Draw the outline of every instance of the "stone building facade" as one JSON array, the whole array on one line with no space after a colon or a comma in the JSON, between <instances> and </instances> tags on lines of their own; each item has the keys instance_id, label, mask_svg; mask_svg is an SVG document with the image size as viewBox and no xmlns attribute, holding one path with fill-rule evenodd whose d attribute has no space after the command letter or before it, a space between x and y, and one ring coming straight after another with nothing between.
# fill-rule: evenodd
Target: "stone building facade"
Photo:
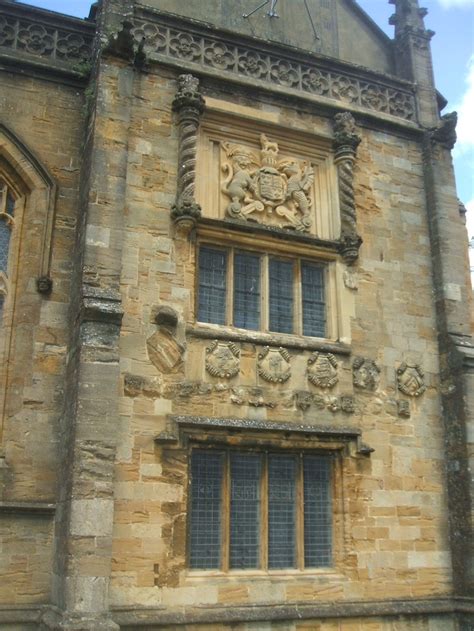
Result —
<instances>
[{"instance_id":1,"label":"stone building facade","mask_svg":"<svg viewBox=\"0 0 474 631\"><path fill-rule=\"evenodd\" d=\"M393 0L395 39L388 38L352 0L284 0L258 8L258 1L101 0L83 21L5 0L0 3L0 356L0 629L156 629L196 631L473 630L472 489L468 475L473 456L474 356L466 232L457 199L450 152L455 142L455 114L439 114L446 104L433 83L429 32L417 0Z\"/></svg>"}]
</instances>

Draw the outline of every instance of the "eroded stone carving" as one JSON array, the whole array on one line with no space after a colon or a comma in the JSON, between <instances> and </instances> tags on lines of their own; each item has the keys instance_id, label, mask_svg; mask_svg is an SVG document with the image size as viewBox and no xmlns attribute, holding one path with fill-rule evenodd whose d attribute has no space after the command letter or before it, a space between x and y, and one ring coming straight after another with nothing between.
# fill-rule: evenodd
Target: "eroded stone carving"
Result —
<instances>
[{"instance_id":1,"label":"eroded stone carving","mask_svg":"<svg viewBox=\"0 0 474 631\"><path fill-rule=\"evenodd\" d=\"M173 102L173 111L177 112L179 131L178 166L178 179L176 200L171 212L172 218L178 226L187 232L191 229L201 214L201 209L195 198L195 173L197 136L200 118L204 110L205 102L199 90L199 80L191 74L183 74L178 77L178 89Z\"/></svg>"},{"instance_id":2,"label":"eroded stone carving","mask_svg":"<svg viewBox=\"0 0 474 631\"><path fill-rule=\"evenodd\" d=\"M397 410L398 416L406 418L409 418L411 414L409 401L400 399L401 400L397 400Z\"/></svg>"},{"instance_id":3,"label":"eroded stone carving","mask_svg":"<svg viewBox=\"0 0 474 631\"><path fill-rule=\"evenodd\" d=\"M330 353L327 354L316 352L308 358L307 375L309 380L312 384L321 388L332 388L338 381L337 367L338 367L337 361L334 355Z\"/></svg>"},{"instance_id":4,"label":"eroded stone carving","mask_svg":"<svg viewBox=\"0 0 474 631\"><path fill-rule=\"evenodd\" d=\"M379 368L373 360L361 357L354 358L353 367L353 383L356 387L367 390L373 391L377 388L379 380L380 370Z\"/></svg>"},{"instance_id":5,"label":"eroded stone carving","mask_svg":"<svg viewBox=\"0 0 474 631\"><path fill-rule=\"evenodd\" d=\"M280 348L278 349L274 348L266 347L258 355L257 369L260 376L266 381L273 383L284 383L291 377L291 370L290 361L291 357L287 350Z\"/></svg>"},{"instance_id":6,"label":"eroded stone carving","mask_svg":"<svg viewBox=\"0 0 474 631\"><path fill-rule=\"evenodd\" d=\"M353 264L358 257L358 252L363 239L357 234L355 199L354 192L354 170L357 148L361 141L361 137L357 130L354 118L349 112L338 113L334 118L334 132L335 162L338 172L341 226L341 253L346 263Z\"/></svg>"},{"instance_id":7,"label":"eroded stone carving","mask_svg":"<svg viewBox=\"0 0 474 631\"><path fill-rule=\"evenodd\" d=\"M397 370L397 379L398 389L405 394L412 397L419 397L426 389L426 385L424 379L424 372L418 364L414 364L410 365L405 362L404 361Z\"/></svg>"},{"instance_id":8,"label":"eroded stone carving","mask_svg":"<svg viewBox=\"0 0 474 631\"><path fill-rule=\"evenodd\" d=\"M230 200L225 213L234 218L246 219L273 226L307 232L311 226L311 213L312 201L310 192L314 179L314 170L310 164L293 159L278 160L279 148L277 143L269 140L265 134L260 134L261 149L259 157L249 149L240 145L224 142L222 146L228 161L223 164L222 168L225 178L222 185L222 191Z\"/></svg>"},{"instance_id":9,"label":"eroded stone carving","mask_svg":"<svg viewBox=\"0 0 474 631\"><path fill-rule=\"evenodd\" d=\"M449 150L453 149L457 139L456 129L458 118L457 112L456 111L443 115L441 118L439 126L431 131L432 140L437 142Z\"/></svg>"},{"instance_id":10,"label":"eroded stone carving","mask_svg":"<svg viewBox=\"0 0 474 631\"><path fill-rule=\"evenodd\" d=\"M342 395L340 398L340 406L342 411L348 414L351 414L355 412L355 404L354 397L350 395Z\"/></svg>"},{"instance_id":11,"label":"eroded stone carving","mask_svg":"<svg viewBox=\"0 0 474 631\"><path fill-rule=\"evenodd\" d=\"M195 24L191 35L183 28L179 29L155 22L135 19L134 36L137 44L145 40L144 47L147 55L156 58L166 58L167 62L177 66L188 60L199 65L204 73L208 70L217 70L224 76L238 75L239 80L255 87L255 80L274 86L278 86L298 92L302 95L328 96L342 103L350 103L369 110L381 112L408 120L415 119L415 103L413 90L399 82L387 79L379 82L372 76L363 77L353 76L324 67L319 59L316 64L298 62L291 58L273 54L244 45L236 45L214 35L197 33Z\"/></svg>"},{"instance_id":12,"label":"eroded stone carving","mask_svg":"<svg viewBox=\"0 0 474 631\"><path fill-rule=\"evenodd\" d=\"M150 360L160 372L169 373L176 369L181 362L185 350L183 346L177 342L171 333L166 328L162 328L155 332L151 337L147 339L147 349Z\"/></svg>"},{"instance_id":13,"label":"eroded stone carving","mask_svg":"<svg viewBox=\"0 0 474 631\"><path fill-rule=\"evenodd\" d=\"M313 394L307 391L296 391L295 394L295 401L296 407L304 411L310 408L310 407L313 402Z\"/></svg>"},{"instance_id":14,"label":"eroded stone carving","mask_svg":"<svg viewBox=\"0 0 474 631\"><path fill-rule=\"evenodd\" d=\"M240 370L240 349L232 342L225 343L215 340L210 346L206 348L206 357L205 364L207 372L214 377L227 378L231 378L237 375Z\"/></svg>"}]
</instances>

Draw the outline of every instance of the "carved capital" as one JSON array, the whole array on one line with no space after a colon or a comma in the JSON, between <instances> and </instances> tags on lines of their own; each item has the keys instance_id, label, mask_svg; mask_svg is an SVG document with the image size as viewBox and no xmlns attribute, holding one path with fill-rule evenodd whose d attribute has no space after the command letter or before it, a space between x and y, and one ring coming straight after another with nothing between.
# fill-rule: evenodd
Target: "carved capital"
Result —
<instances>
[{"instance_id":1,"label":"carved capital","mask_svg":"<svg viewBox=\"0 0 474 631\"><path fill-rule=\"evenodd\" d=\"M340 252L346 264L351 265L358 259L359 249L363 242L362 238L356 234L342 234L340 241Z\"/></svg>"},{"instance_id":2,"label":"carved capital","mask_svg":"<svg viewBox=\"0 0 474 631\"><path fill-rule=\"evenodd\" d=\"M178 162L178 180L176 201L172 208L171 216L177 227L184 232L189 233L201 215L201 209L195 200L195 172L197 137L200 117L204 109L204 100L199 91L199 80L191 74L179 75L177 92L173 102L173 110L178 113L179 135Z\"/></svg>"},{"instance_id":3,"label":"carved capital","mask_svg":"<svg viewBox=\"0 0 474 631\"><path fill-rule=\"evenodd\" d=\"M334 118L333 126L334 132L334 145L336 153L336 161L338 157L338 154L347 155L354 159L357 148L361 141L361 137L357 130L354 118L351 113L347 112L338 113Z\"/></svg>"}]
</instances>

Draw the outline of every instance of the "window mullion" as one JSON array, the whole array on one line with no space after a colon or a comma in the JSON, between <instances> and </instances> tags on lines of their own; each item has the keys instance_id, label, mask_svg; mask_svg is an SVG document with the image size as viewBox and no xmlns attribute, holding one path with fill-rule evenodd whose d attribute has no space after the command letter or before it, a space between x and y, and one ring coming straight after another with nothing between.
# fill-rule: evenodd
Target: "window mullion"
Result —
<instances>
[{"instance_id":1,"label":"window mullion","mask_svg":"<svg viewBox=\"0 0 474 631\"><path fill-rule=\"evenodd\" d=\"M263 462L261 480L261 530L260 563L261 569L268 570L268 499L269 495L268 490L268 454L266 451L263 455Z\"/></svg>"},{"instance_id":2,"label":"window mullion","mask_svg":"<svg viewBox=\"0 0 474 631\"><path fill-rule=\"evenodd\" d=\"M233 247L228 250L228 268L227 272L226 303L227 307L226 316L226 325L234 325L234 319L233 315L234 311L234 254L235 251Z\"/></svg>"},{"instance_id":3,"label":"window mullion","mask_svg":"<svg viewBox=\"0 0 474 631\"><path fill-rule=\"evenodd\" d=\"M230 541L230 459L230 455L229 451L226 451L224 464L223 487L222 493L223 499L223 512L222 535L222 571L227 572L229 571Z\"/></svg>"},{"instance_id":4,"label":"window mullion","mask_svg":"<svg viewBox=\"0 0 474 631\"><path fill-rule=\"evenodd\" d=\"M262 277L261 308L262 318L261 325L263 331L268 332L269 330L269 266L268 264L269 258L267 254L262 257Z\"/></svg>"},{"instance_id":5,"label":"window mullion","mask_svg":"<svg viewBox=\"0 0 474 631\"><path fill-rule=\"evenodd\" d=\"M303 454L299 454L296 484L297 503L296 512L296 550L297 568L301 570L304 569L304 491L303 460Z\"/></svg>"},{"instance_id":6,"label":"window mullion","mask_svg":"<svg viewBox=\"0 0 474 631\"><path fill-rule=\"evenodd\" d=\"M294 284L293 291L295 308L294 309L294 317L293 330L298 335L302 335L303 331L303 324L302 326L303 318L302 295L301 263L301 259L295 260L294 271Z\"/></svg>"}]
</instances>

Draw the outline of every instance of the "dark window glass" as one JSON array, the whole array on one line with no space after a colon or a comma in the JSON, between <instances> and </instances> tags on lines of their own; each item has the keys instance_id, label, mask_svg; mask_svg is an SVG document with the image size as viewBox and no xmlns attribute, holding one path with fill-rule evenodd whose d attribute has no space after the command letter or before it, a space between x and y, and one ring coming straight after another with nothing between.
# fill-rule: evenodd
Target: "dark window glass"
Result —
<instances>
[{"instance_id":1,"label":"dark window glass","mask_svg":"<svg viewBox=\"0 0 474 631\"><path fill-rule=\"evenodd\" d=\"M260 328L260 303L261 299L260 290L260 256L244 253L236 253L234 257L234 326L243 328L256 330Z\"/></svg>"},{"instance_id":2,"label":"dark window glass","mask_svg":"<svg viewBox=\"0 0 474 631\"><path fill-rule=\"evenodd\" d=\"M302 281L303 328L303 334L308 336L325 337L326 331L326 310L325 299L324 276L324 268L320 266L303 261L301 265Z\"/></svg>"},{"instance_id":3,"label":"dark window glass","mask_svg":"<svg viewBox=\"0 0 474 631\"><path fill-rule=\"evenodd\" d=\"M201 248L199 254L199 267L198 320L202 322L218 324L226 324L226 285L227 263L227 254L225 251L208 248Z\"/></svg>"},{"instance_id":4,"label":"dark window glass","mask_svg":"<svg viewBox=\"0 0 474 631\"><path fill-rule=\"evenodd\" d=\"M0 217L0 271L7 272L8 259L9 251L9 246L11 234L11 227L7 223L7 222Z\"/></svg>"},{"instance_id":5,"label":"dark window glass","mask_svg":"<svg viewBox=\"0 0 474 631\"><path fill-rule=\"evenodd\" d=\"M6 274L7 270L12 223L15 202L8 187L4 181L0 180L0 271L2 271Z\"/></svg>"},{"instance_id":6,"label":"dark window glass","mask_svg":"<svg viewBox=\"0 0 474 631\"><path fill-rule=\"evenodd\" d=\"M191 505L190 564L191 568L210 569L218 569L221 564L221 529L222 507L222 486L224 467L224 454L219 452L211 452L194 450L192 454L191 467Z\"/></svg>"},{"instance_id":7,"label":"dark window glass","mask_svg":"<svg viewBox=\"0 0 474 631\"><path fill-rule=\"evenodd\" d=\"M293 295L294 273L294 265L293 261L287 261L276 259L269 259L269 326L270 330L276 332L289 333L293 333Z\"/></svg>"},{"instance_id":8,"label":"dark window glass","mask_svg":"<svg viewBox=\"0 0 474 631\"><path fill-rule=\"evenodd\" d=\"M230 515L230 568L258 568L260 564L260 526L261 502L260 497L261 475L261 456L256 454L247 454L235 453L230 456L231 478Z\"/></svg>"},{"instance_id":9,"label":"dark window glass","mask_svg":"<svg viewBox=\"0 0 474 631\"><path fill-rule=\"evenodd\" d=\"M331 565L332 549L332 509L330 481L330 461L328 457L314 456L305 456L303 468L304 472L304 535L305 567L318 567Z\"/></svg>"},{"instance_id":10,"label":"dark window glass","mask_svg":"<svg viewBox=\"0 0 474 631\"><path fill-rule=\"evenodd\" d=\"M268 564L270 569L288 568L295 567L295 546L296 516L295 512L296 504L296 456L270 455L268 460Z\"/></svg>"}]
</instances>

